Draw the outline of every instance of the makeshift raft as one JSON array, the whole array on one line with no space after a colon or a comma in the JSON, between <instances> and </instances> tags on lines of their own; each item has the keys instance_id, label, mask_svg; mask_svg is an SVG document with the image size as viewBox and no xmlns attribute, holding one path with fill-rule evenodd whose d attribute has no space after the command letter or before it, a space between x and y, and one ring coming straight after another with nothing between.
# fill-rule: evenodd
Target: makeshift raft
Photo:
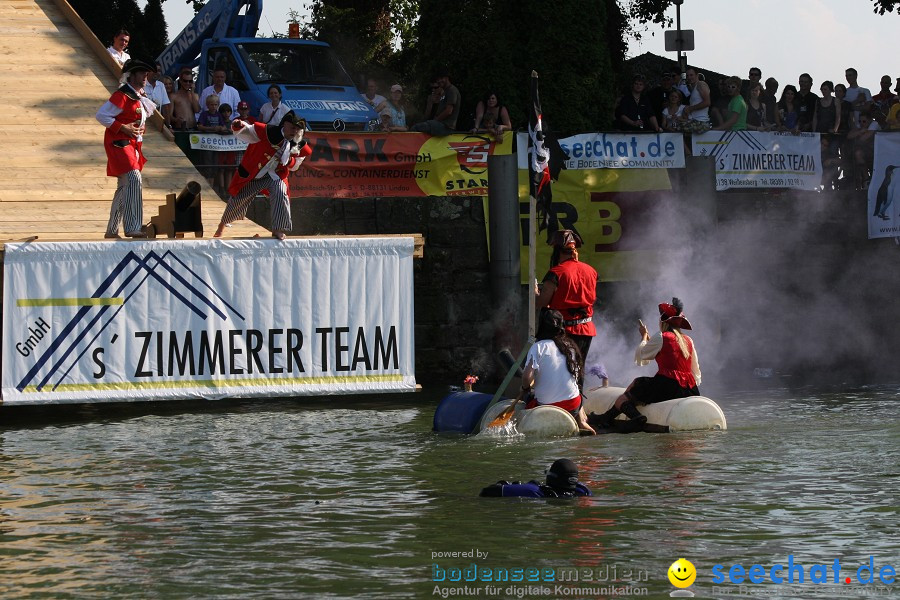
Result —
<instances>
[{"instance_id":1,"label":"makeshift raft","mask_svg":"<svg viewBox=\"0 0 900 600\"><path fill-rule=\"evenodd\" d=\"M726 419L720 407L711 399L701 396L694 396L637 407L639 411L647 417L648 424L657 426L654 430L672 432L727 429ZM440 432L477 433L484 430L499 414L509 407L513 400L504 398L489 406L492 395L474 392L455 392L445 397L434 414L434 430ZM553 406L540 406L527 411L521 402L516 405L513 417L517 431L523 435L537 437L566 437L579 435L577 424L568 412ZM585 412L601 414L609 409L624 389L620 387L600 387L586 390L584 404ZM621 414L617 420L624 422L628 419Z\"/></svg>"}]
</instances>

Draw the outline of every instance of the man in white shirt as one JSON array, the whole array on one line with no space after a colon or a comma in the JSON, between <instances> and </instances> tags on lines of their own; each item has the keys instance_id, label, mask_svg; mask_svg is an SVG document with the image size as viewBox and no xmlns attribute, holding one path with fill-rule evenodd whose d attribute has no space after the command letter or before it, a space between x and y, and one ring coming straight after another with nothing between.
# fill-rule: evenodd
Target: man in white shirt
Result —
<instances>
[{"instance_id":1,"label":"man in white shirt","mask_svg":"<svg viewBox=\"0 0 900 600\"><path fill-rule=\"evenodd\" d=\"M366 92L361 95L363 100L372 106L375 111L381 113L387 106L387 101L385 97L378 94L377 91L377 82L373 79L367 79L367 85Z\"/></svg>"},{"instance_id":2,"label":"man in white shirt","mask_svg":"<svg viewBox=\"0 0 900 600\"><path fill-rule=\"evenodd\" d=\"M163 115L166 127L171 128L171 122L172 106L163 82L158 79L159 72L161 71L161 66L157 62L156 71L149 72L146 84L144 86L144 93L155 103L157 110Z\"/></svg>"},{"instance_id":3,"label":"man in white shirt","mask_svg":"<svg viewBox=\"0 0 900 600\"><path fill-rule=\"evenodd\" d=\"M226 74L224 69L216 69L213 73L213 85L206 87L200 95L199 101L200 107L206 107L206 97L214 94L219 96L220 105L227 104L233 108L237 106L241 99L239 93L234 87L230 86L226 83Z\"/></svg>"},{"instance_id":4,"label":"man in white shirt","mask_svg":"<svg viewBox=\"0 0 900 600\"><path fill-rule=\"evenodd\" d=\"M130 59L130 55L125 50L127 49L130 39L130 35L127 30L122 29L114 36L112 45L106 49L121 68L126 61Z\"/></svg>"},{"instance_id":5,"label":"man in white shirt","mask_svg":"<svg viewBox=\"0 0 900 600\"><path fill-rule=\"evenodd\" d=\"M845 70L845 76L848 84L844 100L851 103L850 126L852 130L860 127L860 116L861 112L867 112L871 106L872 98L871 92L866 88L861 87L857 85L857 73L856 69L851 67Z\"/></svg>"}]
</instances>

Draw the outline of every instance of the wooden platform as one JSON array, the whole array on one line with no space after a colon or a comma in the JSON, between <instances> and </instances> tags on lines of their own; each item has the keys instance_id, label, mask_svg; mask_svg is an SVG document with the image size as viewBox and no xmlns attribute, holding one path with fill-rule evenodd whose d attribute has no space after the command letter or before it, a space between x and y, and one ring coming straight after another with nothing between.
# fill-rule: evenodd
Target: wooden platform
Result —
<instances>
[{"instance_id":1,"label":"wooden platform","mask_svg":"<svg viewBox=\"0 0 900 600\"><path fill-rule=\"evenodd\" d=\"M115 63L65 0L1 0L0 9L0 121L0 243L37 236L39 240L102 240L117 179L106 176L106 158L102 143L104 129L95 119L96 112L118 86ZM147 131L143 146L148 162L144 170L144 221L149 223L168 193L178 193L190 179L202 183L202 218L208 237L215 229L225 205L171 139L159 131ZM247 237L268 232L247 219L226 230L226 237Z\"/></svg>"}]
</instances>

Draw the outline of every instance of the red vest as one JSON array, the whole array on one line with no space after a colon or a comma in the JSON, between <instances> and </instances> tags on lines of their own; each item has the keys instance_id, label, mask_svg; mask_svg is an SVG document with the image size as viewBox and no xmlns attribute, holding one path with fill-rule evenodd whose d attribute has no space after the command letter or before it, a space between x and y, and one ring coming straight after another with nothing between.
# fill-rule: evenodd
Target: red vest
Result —
<instances>
[{"instance_id":1,"label":"red vest","mask_svg":"<svg viewBox=\"0 0 900 600\"><path fill-rule=\"evenodd\" d=\"M133 170L141 170L146 161L142 153L142 143L120 132L121 125L143 122L145 118L141 104L135 92L129 85L125 84L110 96L109 102L122 109L121 113L115 117L115 122L105 130L104 139L104 146L108 159L107 172L108 176L118 176Z\"/></svg>"},{"instance_id":2,"label":"red vest","mask_svg":"<svg viewBox=\"0 0 900 600\"><path fill-rule=\"evenodd\" d=\"M658 374L676 380L683 388L692 388L697 385L693 375L691 365L691 357L694 351L691 338L683 335L690 354L687 358L683 356L674 333L667 331L662 334L663 340L663 346L655 358L658 365Z\"/></svg>"},{"instance_id":3,"label":"red vest","mask_svg":"<svg viewBox=\"0 0 900 600\"><path fill-rule=\"evenodd\" d=\"M268 125L264 123L256 122L251 125L260 141L248 146L228 188L228 193L235 197L245 185L254 179L276 153L284 138L281 127L276 125ZM297 159L292 156L286 165L279 165L274 172L284 181L287 182L290 169L295 163ZM300 150L303 157L312 153L307 143Z\"/></svg>"},{"instance_id":4,"label":"red vest","mask_svg":"<svg viewBox=\"0 0 900 600\"><path fill-rule=\"evenodd\" d=\"M591 319L593 312L593 305L596 300L597 272L588 264L571 259L565 261L550 269L550 273L556 274L558 281L557 287L547 307L561 312L565 321L573 321L588 319L585 323L566 325L565 329L569 333L575 335L596 336L596 329Z\"/></svg>"}]
</instances>

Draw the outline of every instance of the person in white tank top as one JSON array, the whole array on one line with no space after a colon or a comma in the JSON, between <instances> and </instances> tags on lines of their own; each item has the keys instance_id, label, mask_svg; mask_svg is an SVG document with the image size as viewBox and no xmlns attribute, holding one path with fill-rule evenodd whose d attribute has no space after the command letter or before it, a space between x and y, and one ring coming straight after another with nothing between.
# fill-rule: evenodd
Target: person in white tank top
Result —
<instances>
[{"instance_id":1,"label":"person in white tank top","mask_svg":"<svg viewBox=\"0 0 900 600\"><path fill-rule=\"evenodd\" d=\"M710 91L706 82L700 79L697 71L693 68L687 68L686 75L690 91L688 106L684 110L684 116L693 121L697 121L703 123L709 123Z\"/></svg>"}]
</instances>

